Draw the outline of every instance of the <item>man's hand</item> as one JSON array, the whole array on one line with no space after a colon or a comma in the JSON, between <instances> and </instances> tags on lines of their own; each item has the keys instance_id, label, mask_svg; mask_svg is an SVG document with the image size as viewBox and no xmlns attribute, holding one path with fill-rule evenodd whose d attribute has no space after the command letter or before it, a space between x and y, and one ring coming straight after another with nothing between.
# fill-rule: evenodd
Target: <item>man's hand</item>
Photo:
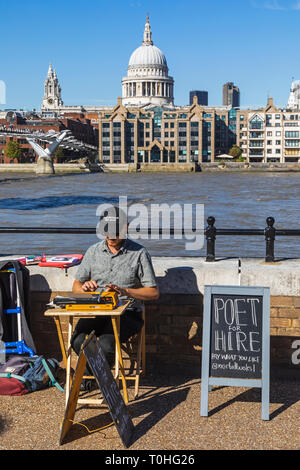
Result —
<instances>
[{"instance_id":1,"label":"man's hand","mask_svg":"<svg viewBox=\"0 0 300 470\"><path fill-rule=\"evenodd\" d=\"M83 283L77 280L75 280L73 284L72 292L77 293L93 292L98 288L97 284L94 280L90 280Z\"/></svg>"},{"instance_id":2,"label":"man's hand","mask_svg":"<svg viewBox=\"0 0 300 470\"><path fill-rule=\"evenodd\" d=\"M108 284L104 286L108 288L108 291L114 291L118 293L120 295L125 296L139 300L145 301L150 300L157 300L159 297L159 291L157 287L151 287L129 288L122 288L114 284Z\"/></svg>"},{"instance_id":3,"label":"man's hand","mask_svg":"<svg viewBox=\"0 0 300 470\"><path fill-rule=\"evenodd\" d=\"M94 280L90 280L83 283L82 287L83 291L88 292L88 291L93 292L98 288L97 284Z\"/></svg>"},{"instance_id":4,"label":"man's hand","mask_svg":"<svg viewBox=\"0 0 300 470\"><path fill-rule=\"evenodd\" d=\"M108 284L104 286L107 288L107 291L114 291L118 293L120 295L124 296L128 296L126 289L124 289L114 284Z\"/></svg>"}]
</instances>

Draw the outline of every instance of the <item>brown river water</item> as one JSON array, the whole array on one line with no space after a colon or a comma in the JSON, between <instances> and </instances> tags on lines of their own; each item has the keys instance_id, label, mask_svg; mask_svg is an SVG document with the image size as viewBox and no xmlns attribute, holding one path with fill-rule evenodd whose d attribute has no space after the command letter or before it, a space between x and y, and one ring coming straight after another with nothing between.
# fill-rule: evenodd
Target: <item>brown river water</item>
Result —
<instances>
[{"instance_id":1,"label":"brown river water","mask_svg":"<svg viewBox=\"0 0 300 470\"><path fill-rule=\"evenodd\" d=\"M145 205L149 212L153 204L193 204L193 208L202 203L204 210L204 226L209 215L215 216L217 228L265 228L267 216L274 216L276 228L300 229L300 173L227 173L155 174L91 174L40 176L25 174L0 174L0 227L64 227L73 228L96 227L97 222L96 211L100 203L118 203L120 196L126 196L129 204L139 203ZM88 246L99 241L96 235L60 234L0 234L0 254L51 254L84 253ZM230 237L218 236L216 243L216 256L221 257L227 256L240 257L263 257L265 253L264 237ZM205 245L200 249L186 250L186 238L181 239L136 240L146 246L152 256L205 256L206 250ZM275 244L275 256L280 257L300 257L300 237L277 237Z\"/></svg>"}]
</instances>

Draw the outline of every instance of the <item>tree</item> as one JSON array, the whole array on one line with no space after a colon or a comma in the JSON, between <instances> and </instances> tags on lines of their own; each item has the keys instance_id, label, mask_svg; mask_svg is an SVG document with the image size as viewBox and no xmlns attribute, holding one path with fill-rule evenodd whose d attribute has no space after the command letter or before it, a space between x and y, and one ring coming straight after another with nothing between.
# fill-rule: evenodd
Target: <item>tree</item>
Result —
<instances>
[{"instance_id":1,"label":"tree","mask_svg":"<svg viewBox=\"0 0 300 470\"><path fill-rule=\"evenodd\" d=\"M236 159L237 159L242 155L242 151L235 143L229 152L229 155L235 158Z\"/></svg>"},{"instance_id":2,"label":"tree","mask_svg":"<svg viewBox=\"0 0 300 470\"><path fill-rule=\"evenodd\" d=\"M8 142L5 149L5 155L12 160L15 159L20 159L22 155L22 148L19 142L17 141L12 140Z\"/></svg>"},{"instance_id":3,"label":"tree","mask_svg":"<svg viewBox=\"0 0 300 470\"><path fill-rule=\"evenodd\" d=\"M64 151L62 147L60 146L58 146L54 152L52 156L52 157L57 159L58 161L62 159L65 155L64 156Z\"/></svg>"}]
</instances>

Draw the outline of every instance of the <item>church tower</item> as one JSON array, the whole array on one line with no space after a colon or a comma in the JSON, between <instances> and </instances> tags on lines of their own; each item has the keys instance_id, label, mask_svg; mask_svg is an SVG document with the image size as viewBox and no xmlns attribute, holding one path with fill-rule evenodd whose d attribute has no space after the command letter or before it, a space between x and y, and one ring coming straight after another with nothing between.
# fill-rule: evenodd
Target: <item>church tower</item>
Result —
<instances>
[{"instance_id":1,"label":"church tower","mask_svg":"<svg viewBox=\"0 0 300 470\"><path fill-rule=\"evenodd\" d=\"M42 105L42 109L56 109L63 106L63 102L61 98L61 88L57 78L56 69L52 70L52 65L50 62L48 73L44 85L44 93Z\"/></svg>"}]
</instances>

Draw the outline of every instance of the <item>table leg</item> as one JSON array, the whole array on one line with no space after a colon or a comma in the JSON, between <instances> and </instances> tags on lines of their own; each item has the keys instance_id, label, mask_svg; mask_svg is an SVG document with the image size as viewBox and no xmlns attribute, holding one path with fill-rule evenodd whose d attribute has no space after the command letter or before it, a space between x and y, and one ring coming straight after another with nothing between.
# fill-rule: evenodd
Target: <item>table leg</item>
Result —
<instances>
[{"instance_id":1,"label":"table leg","mask_svg":"<svg viewBox=\"0 0 300 470\"><path fill-rule=\"evenodd\" d=\"M128 404L128 398L126 380L123 361L120 343L119 337L120 331L120 318L118 317L112 317L112 324L116 343L118 364L121 372L121 378L123 387L125 404Z\"/></svg>"},{"instance_id":2,"label":"table leg","mask_svg":"<svg viewBox=\"0 0 300 470\"><path fill-rule=\"evenodd\" d=\"M66 370L67 368L67 357L66 350L63 338L61 324L60 319L58 316L54 316L56 317L53 317L55 322L58 334L59 341L63 359L65 367Z\"/></svg>"},{"instance_id":3,"label":"table leg","mask_svg":"<svg viewBox=\"0 0 300 470\"><path fill-rule=\"evenodd\" d=\"M73 317L69 316L71 317L68 317L68 329L67 350L67 358L66 379L66 405L68 402L68 400L72 381L71 376L71 360L72 356L71 339L73 331Z\"/></svg>"}]
</instances>

